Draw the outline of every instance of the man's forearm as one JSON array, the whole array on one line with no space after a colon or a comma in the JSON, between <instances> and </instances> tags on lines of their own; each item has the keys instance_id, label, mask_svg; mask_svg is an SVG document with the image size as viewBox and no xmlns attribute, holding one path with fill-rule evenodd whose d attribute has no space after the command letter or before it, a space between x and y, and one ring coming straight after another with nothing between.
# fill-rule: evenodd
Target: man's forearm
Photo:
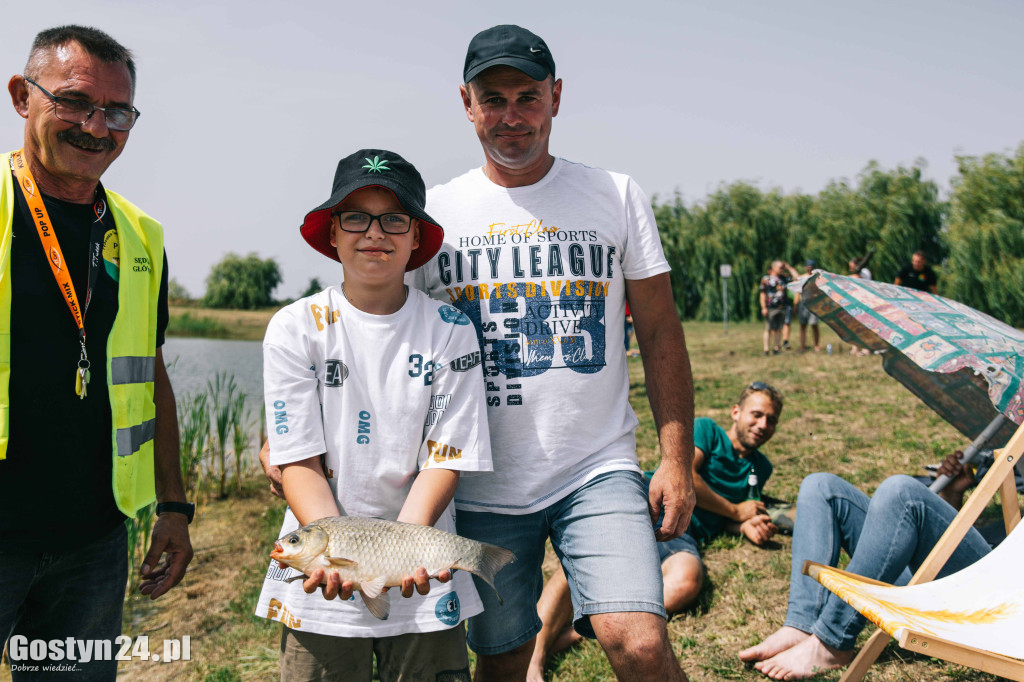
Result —
<instances>
[{"instance_id":1,"label":"man's forearm","mask_svg":"<svg viewBox=\"0 0 1024 682\"><path fill-rule=\"evenodd\" d=\"M681 325L673 320L662 324L651 339L651 349L641 348L645 372L645 383L652 412L658 432L663 461L673 460L689 472L693 459L693 426L694 414L692 373Z\"/></svg>"},{"instance_id":2,"label":"man's forearm","mask_svg":"<svg viewBox=\"0 0 1024 682\"><path fill-rule=\"evenodd\" d=\"M714 491L699 474L694 474L694 489L696 497L696 506L704 510L709 511L730 520L735 520L736 512L736 506Z\"/></svg>"},{"instance_id":3,"label":"man's forearm","mask_svg":"<svg viewBox=\"0 0 1024 682\"><path fill-rule=\"evenodd\" d=\"M154 385L155 420L154 435L154 466L156 497L158 502L185 501L185 492L181 477L180 460L179 434L175 399L163 359L161 349L156 349Z\"/></svg>"},{"instance_id":4,"label":"man's forearm","mask_svg":"<svg viewBox=\"0 0 1024 682\"><path fill-rule=\"evenodd\" d=\"M649 401L658 432L661 451L661 464L651 481L648 499L652 522L664 511L662 527L655 532L660 542L677 536L687 527L695 501L693 489L693 383L683 330L675 308L668 273L663 273L649 278L626 281L627 300L632 302L631 309L637 341L641 352Z\"/></svg>"}]
</instances>

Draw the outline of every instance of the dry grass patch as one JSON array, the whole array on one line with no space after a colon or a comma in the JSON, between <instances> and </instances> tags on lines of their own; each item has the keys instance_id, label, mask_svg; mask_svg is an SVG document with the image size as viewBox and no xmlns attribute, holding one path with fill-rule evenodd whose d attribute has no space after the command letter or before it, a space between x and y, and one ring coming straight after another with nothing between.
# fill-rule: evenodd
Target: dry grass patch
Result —
<instances>
[{"instance_id":1,"label":"dry grass patch","mask_svg":"<svg viewBox=\"0 0 1024 682\"><path fill-rule=\"evenodd\" d=\"M151 681L190 680L259 680L276 678L277 672L277 648L281 627L252 615L273 540L277 535L283 514L284 502L269 498L262 480L252 480L244 496L212 501L200 508L191 530L195 556L182 583L157 601L151 601L140 595L131 597L126 605L124 632L133 636L144 634L150 636L150 651L161 651L164 637L177 638L189 633L192 641L192 662L160 664L138 662L121 665L120 675L127 679Z\"/></svg>"}]
</instances>

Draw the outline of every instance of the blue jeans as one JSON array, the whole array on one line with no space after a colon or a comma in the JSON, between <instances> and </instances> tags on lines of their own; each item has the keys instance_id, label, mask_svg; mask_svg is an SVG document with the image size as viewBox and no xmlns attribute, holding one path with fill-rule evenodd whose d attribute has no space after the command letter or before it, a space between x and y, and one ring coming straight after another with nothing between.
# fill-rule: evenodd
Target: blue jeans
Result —
<instances>
[{"instance_id":1,"label":"blue jeans","mask_svg":"<svg viewBox=\"0 0 1024 682\"><path fill-rule=\"evenodd\" d=\"M0 549L0 647L15 635L22 635L30 642L34 640L105 640L111 643L112 654L120 648L113 641L121 632L122 609L128 573L126 528L121 522L113 531L90 545L68 552L21 552ZM112 680L116 678L117 660L82 662L65 658L54 663L76 666L74 672L54 673L75 681ZM46 665L49 661L11 660L13 680L40 679L41 672L16 672L18 666Z\"/></svg>"},{"instance_id":2,"label":"blue jeans","mask_svg":"<svg viewBox=\"0 0 1024 682\"><path fill-rule=\"evenodd\" d=\"M681 552L689 554L697 558L703 569L703 564L701 555L699 542L689 532L689 528L678 537L672 540L657 543L657 547L661 563L670 557Z\"/></svg>"},{"instance_id":3,"label":"blue jeans","mask_svg":"<svg viewBox=\"0 0 1024 682\"><path fill-rule=\"evenodd\" d=\"M504 603L499 603L495 591L474 575L485 612L468 619L467 643L474 652L487 656L508 652L532 639L542 627L536 608L543 586L542 565L548 536L564 570L572 596L574 629L581 634L594 638L590 615L614 612L650 612L665 617L662 576L656 540L647 505L647 489L642 475L634 471L620 470L599 475L577 490L543 510L531 514L517 515L462 511L456 513L458 534L513 550L517 559L499 572L494 584Z\"/></svg>"},{"instance_id":4,"label":"blue jeans","mask_svg":"<svg viewBox=\"0 0 1024 682\"><path fill-rule=\"evenodd\" d=\"M900 475L885 479L871 499L849 483L832 474L816 473L803 479L797 502L797 517L793 537L789 601L785 625L813 634L826 644L841 650L851 650L866 621L860 614L816 581L801 572L805 559L837 567L841 548L850 555L849 572L891 584L905 584L937 542L957 513L953 507L911 477ZM977 530L972 528L940 572L939 577L961 570L988 553L991 549Z\"/></svg>"}]
</instances>

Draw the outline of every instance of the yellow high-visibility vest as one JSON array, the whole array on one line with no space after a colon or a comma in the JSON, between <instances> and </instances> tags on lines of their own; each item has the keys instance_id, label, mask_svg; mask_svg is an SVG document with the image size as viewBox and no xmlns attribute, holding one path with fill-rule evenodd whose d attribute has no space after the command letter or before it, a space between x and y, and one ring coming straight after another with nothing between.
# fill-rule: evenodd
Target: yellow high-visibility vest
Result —
<instances>
[{"instance_id":1,"label":"yellow high-visibility vest","mask_svg":"<svg viewBox=\"0 0 1024 682\"><path fill-rule=\"evenodd\" d=\"M106 189L106 199L118 232L120 272L118 290L118 309L106 346L107 380L112 418L113 495L119 509L129 517L155 499L154 453L155 416L154 389L157 312L163 264L163 231L161 225L116 193ZM12 277L10 257L16 200L8 153L0 156L0 459L6 458L10 432L10 354Z\"/></svg>"}]
</instances>

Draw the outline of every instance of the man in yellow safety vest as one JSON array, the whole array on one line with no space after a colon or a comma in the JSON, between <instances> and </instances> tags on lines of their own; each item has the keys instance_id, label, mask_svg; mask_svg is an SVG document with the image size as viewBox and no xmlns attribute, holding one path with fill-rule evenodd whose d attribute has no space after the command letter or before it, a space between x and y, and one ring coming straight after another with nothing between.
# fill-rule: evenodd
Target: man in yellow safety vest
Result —
<instances>
[{"instance_id":1,"label":"man in yellow safety vest","mask_svg":"<svg viewBox=\"0 0 1024 682\"><path fill-rule=\"evenodd\" d=\"M73 663L85 679L115 679L116 663L112 656L76 657L73 641L113 641L120 633L122 604L127 576L127 538L124 520L157 499L157 518L143 568L142 592L156 599L180 581L193 554L187 529L195 507L186 502L180 471L175 400L161 353L167 319L167 274L161 225L101 183L100 177L121 152L140 113L134 108L135 68L130 52L102 31L80 26L64 26L38 33L22 74L12 76L8 85L15 111L26 120L23 149L0 156L0 556L0 645L10 642L14 679L34 661L14 661L14 645L23 639L49 641L48 654Z\"/></svg>"}]
</instances>

